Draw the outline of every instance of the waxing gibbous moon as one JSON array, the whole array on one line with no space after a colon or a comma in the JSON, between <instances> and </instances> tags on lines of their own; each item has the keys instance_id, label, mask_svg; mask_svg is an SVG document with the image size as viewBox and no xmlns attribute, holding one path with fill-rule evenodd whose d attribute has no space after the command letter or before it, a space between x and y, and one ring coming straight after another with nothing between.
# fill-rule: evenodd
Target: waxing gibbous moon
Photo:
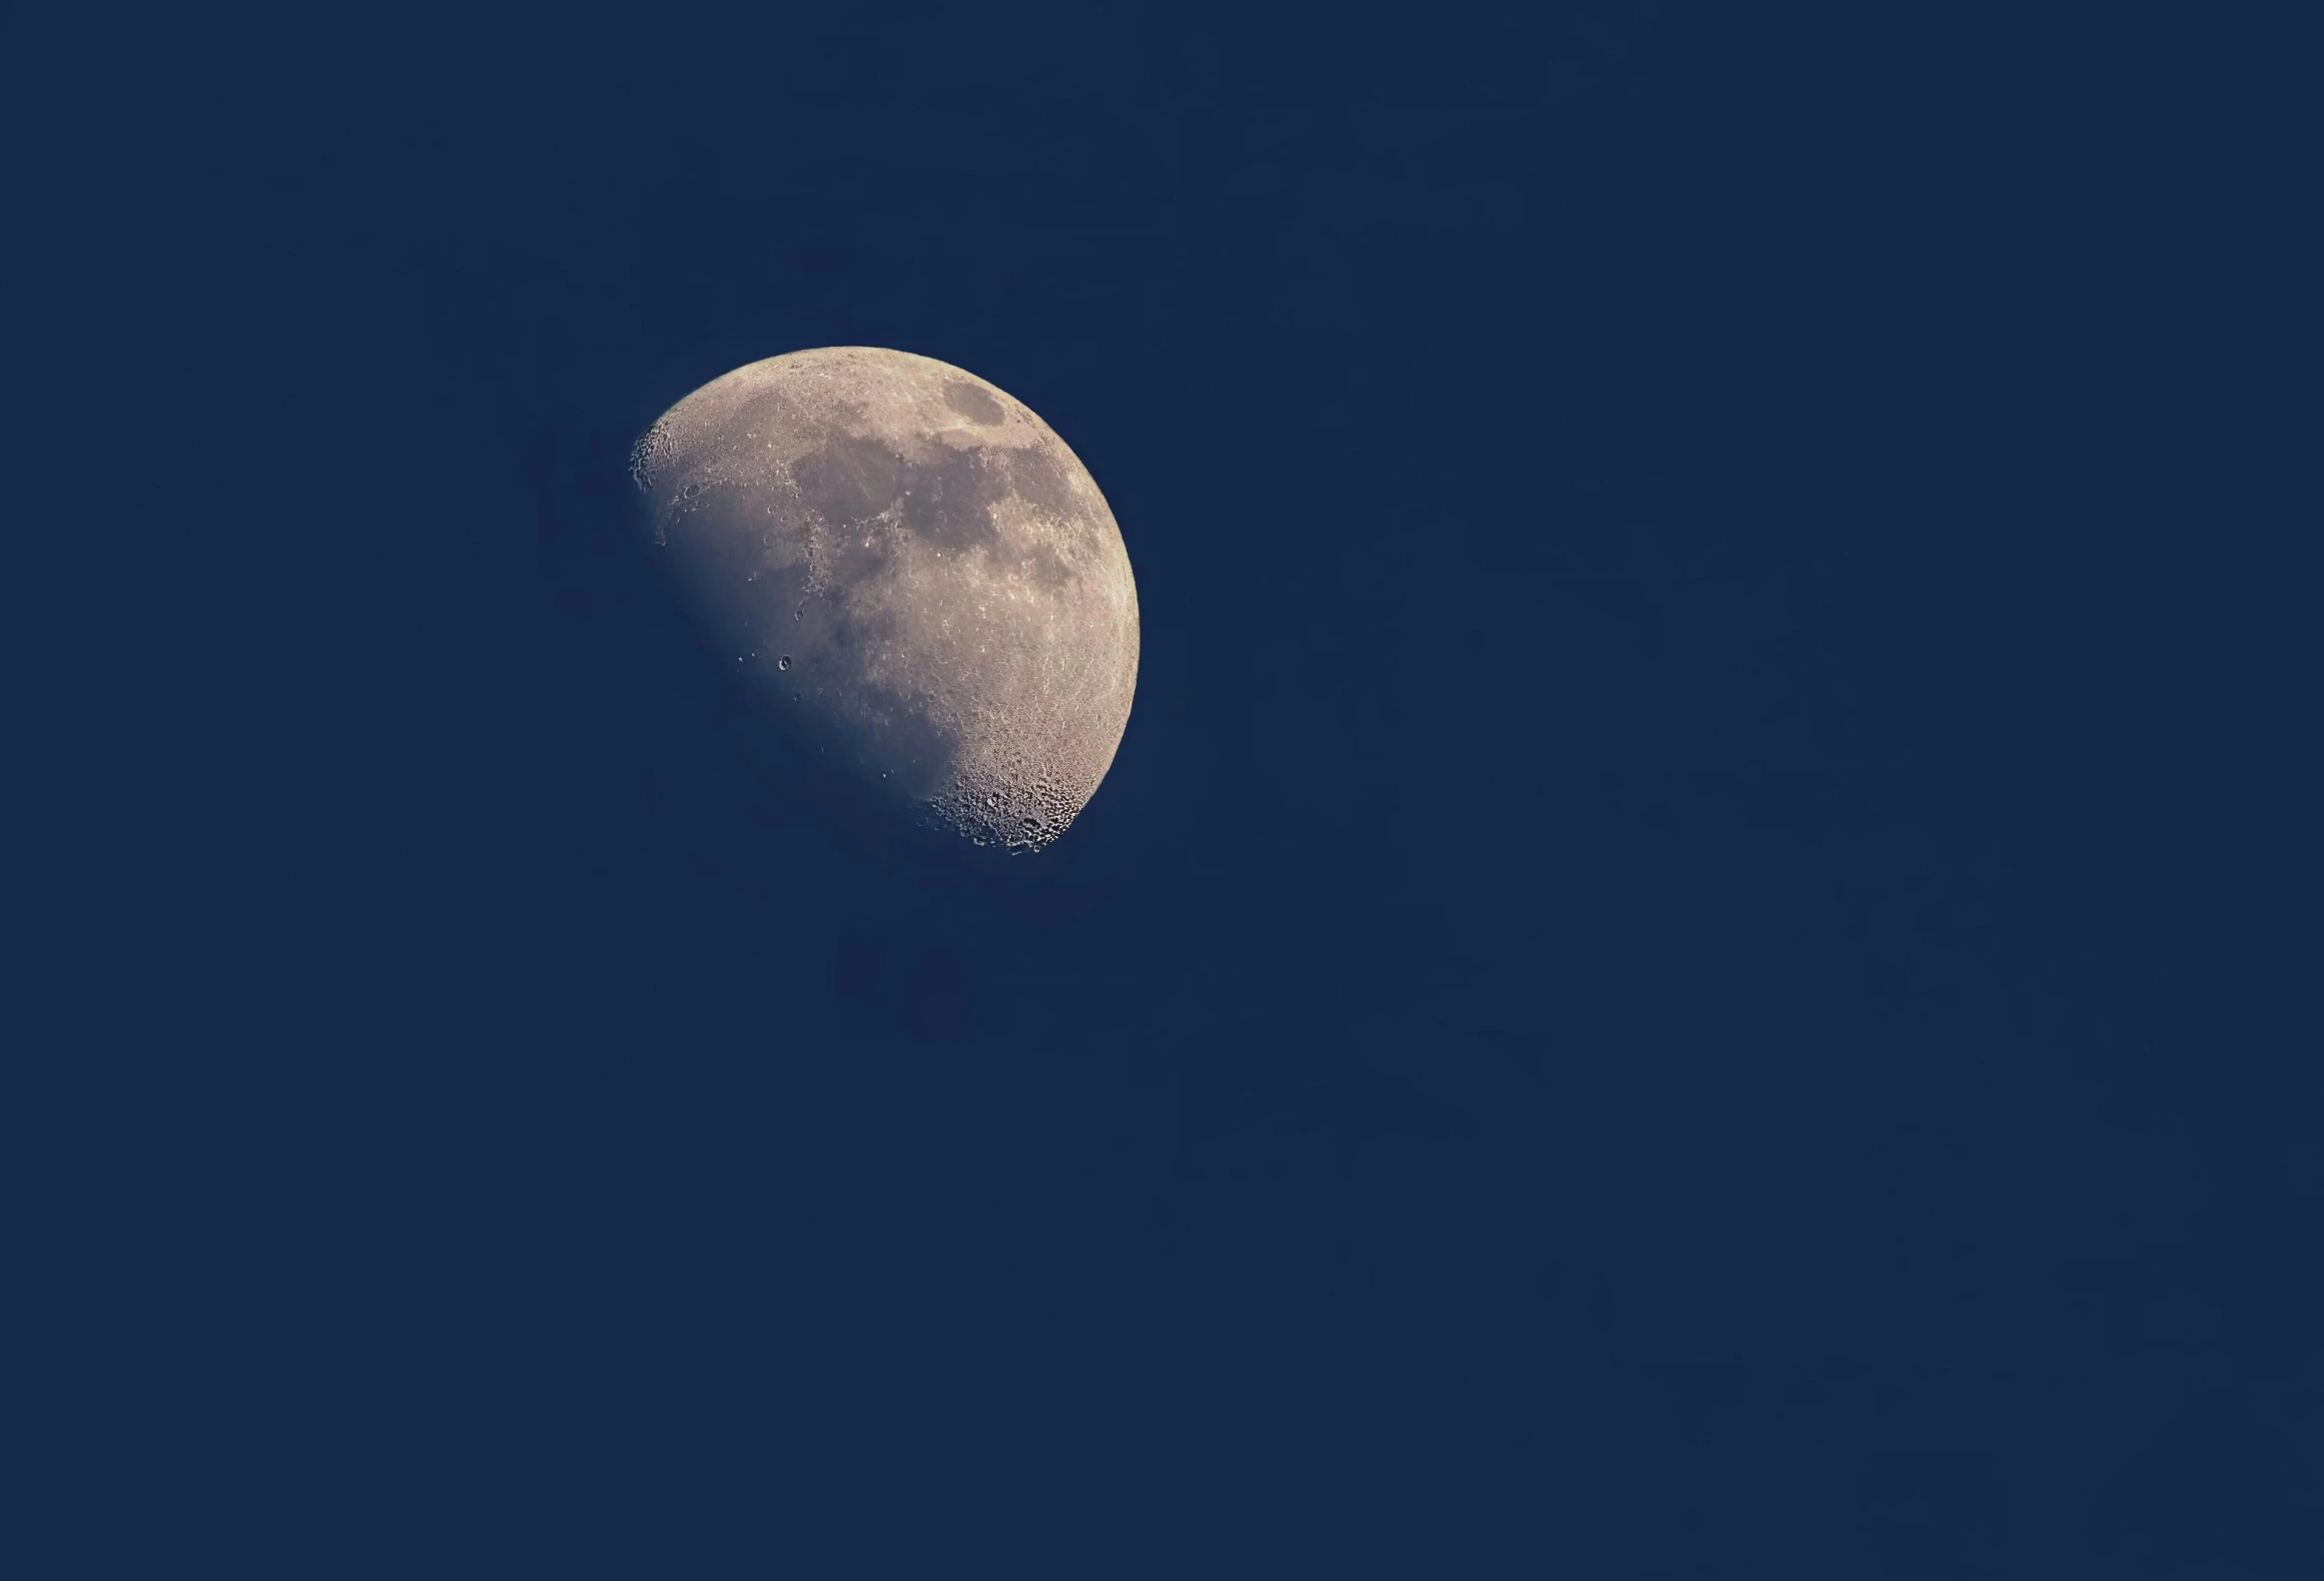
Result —
<instances>
[{"instance_id":1,"label":"waxing gibbous moon","mask_svg":"<svg viewBox=\"0 0 2324 1581\"><path fill-rule=\"evenodd\" d=\"M707 630L784 727L871 793L982 846L1033 852L1055 841L1085 806L1110 768L1130 715L1140 651L1139 607L1127 550L1109 506L1081 460L1040 417L991 384L936 360L876 348L832 348L781 355L725 374L673 405L636 443L631 464L649 529Z\"/></svg>"}]
</instances>

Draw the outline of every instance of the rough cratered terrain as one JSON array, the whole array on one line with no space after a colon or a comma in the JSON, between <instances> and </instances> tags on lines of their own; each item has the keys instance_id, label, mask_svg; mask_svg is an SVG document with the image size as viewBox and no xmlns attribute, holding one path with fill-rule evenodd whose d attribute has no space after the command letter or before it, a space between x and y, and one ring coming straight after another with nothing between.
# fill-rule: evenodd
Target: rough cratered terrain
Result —
<instances>
[{"instance_id":1,"label":"rough cratered terrain","mask_svg":"<svg viewBox=\"0 0 2324 1581\"><path fill-rule=\"evenodd\" d=\"M1037 851L1061 835L1107 774L1129 716L1139 656L1139 617L1129 558L1111 511L1081 461L1039 417L992 386L942 362L885 350L840 347L781 356L728 373L678 402L638 440L631 464L653 535L736 668L821 752L934 822L982 845Z\"/></svg>"}]
</instances>

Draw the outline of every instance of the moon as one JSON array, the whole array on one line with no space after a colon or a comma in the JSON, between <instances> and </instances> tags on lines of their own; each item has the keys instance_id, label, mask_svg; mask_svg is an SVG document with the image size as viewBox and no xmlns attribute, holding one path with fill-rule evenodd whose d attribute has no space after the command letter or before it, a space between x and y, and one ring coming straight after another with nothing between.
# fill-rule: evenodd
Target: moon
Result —
<instances>
[{"instance_id":1,"label":"moon","mask_svg":"<svg viewBox=\"0 0 2324 1581\"><path fill-rule=\"evenodd\" d=\"M730 372L679 400L637 440L630 462L648 528L705 628L783 727L880 799L977 845L1023 854L1054 844L1096 792L1114 759L1131 711L1141 645L1138 600L1127 550L1113 513L1081 459L1037 414L993 385L939 361L881 348L824 348L775 357Z\"/></svg>"}]
</instances>

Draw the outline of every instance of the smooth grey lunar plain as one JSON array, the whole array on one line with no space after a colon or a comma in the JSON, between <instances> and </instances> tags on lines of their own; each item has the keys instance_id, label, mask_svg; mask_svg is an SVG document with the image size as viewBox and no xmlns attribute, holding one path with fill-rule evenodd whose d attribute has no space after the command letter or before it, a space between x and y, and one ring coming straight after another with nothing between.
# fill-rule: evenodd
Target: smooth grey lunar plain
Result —
<instances>
[{"instance_id":1,"label":"smooth grey lunar plain","mask_svg":"<svg viewBox=\"0 0 2324 1581\"><path fill-rule=\"evenodd\" d=\"M835 348L792 353L734 370L681 399L637 440L631 465L655 543L663 546L701 617L775 713L868 786L977 844L1027 852L1055 842L1097 790L1115 756L1131 710L1140 648L1139 608L1128 554L1110 508L1079 458L1037 415L990 384L938 361L883 349Z\"/></svg>"}]
</instances>

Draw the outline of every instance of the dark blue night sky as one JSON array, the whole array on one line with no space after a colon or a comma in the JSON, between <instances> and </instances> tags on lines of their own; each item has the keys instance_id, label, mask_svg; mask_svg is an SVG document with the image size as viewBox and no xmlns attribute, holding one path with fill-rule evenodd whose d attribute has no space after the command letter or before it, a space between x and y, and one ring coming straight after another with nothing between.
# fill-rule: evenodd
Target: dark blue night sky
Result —
<instances>
[{"instance_id":1,"label":"dark blue night sky","mask_svg":"<svg viewBox=\"0 0 2324 1581\"><path fill-rule=\"evenodd\" d=\"M221 154L171 169L170 265L117 251L110 270L197 269L282 418L280 490L251 506L294 533L219 589L241 723L193 730L204 897L154 956L202 987L135 1003L119 1033L140 1159L74 1212L119 1214L140 1303L107 1319L145 1380L80 1450L120 1494L185 1500L171 1573L889 1577L2286 1578L2324 1575L2324 1179L2314 1042L2286 1009L2316 953L2298 773L2315 734L2291 454L2287 300L2299 228L2290 44L2208 18L1789 15L1597 0L1459 21L1430 8L1275 25L1173 6L687 24L421 29L326 23L258 96L216 89ZM624 470L632 439L675 398L744 362L833 344L896 347L971 369L1042 413L1106 489L1136 568L1145 639L1135 710L1110 778L1060 845L1020 860L933 856L802 785L658 575Z\"/></svg>"}]
</instances>

